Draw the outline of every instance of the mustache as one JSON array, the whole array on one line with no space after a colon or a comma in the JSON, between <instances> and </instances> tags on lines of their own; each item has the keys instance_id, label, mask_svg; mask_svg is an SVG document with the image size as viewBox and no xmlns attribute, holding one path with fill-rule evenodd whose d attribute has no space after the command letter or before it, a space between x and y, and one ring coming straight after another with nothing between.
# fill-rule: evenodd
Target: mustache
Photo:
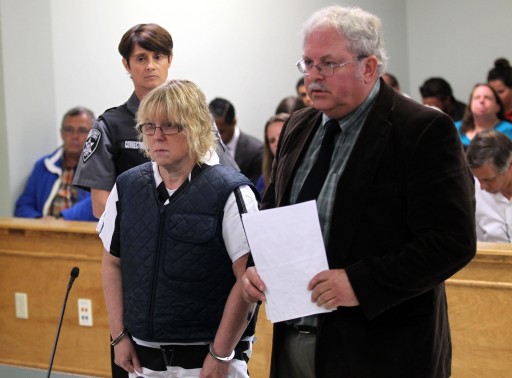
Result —
<instances>
[{"instance_id":1,"label":"mustache","mask_svg":"<svg viewBox=\"0 0 512 378\"><path fill-rule=\"evenodd\" d=\"M318 90L322 91L326 91L326 90L325 86L321 83L315 82L311 83L307 87L309 91Z\"/></svg>"}]
</instances>

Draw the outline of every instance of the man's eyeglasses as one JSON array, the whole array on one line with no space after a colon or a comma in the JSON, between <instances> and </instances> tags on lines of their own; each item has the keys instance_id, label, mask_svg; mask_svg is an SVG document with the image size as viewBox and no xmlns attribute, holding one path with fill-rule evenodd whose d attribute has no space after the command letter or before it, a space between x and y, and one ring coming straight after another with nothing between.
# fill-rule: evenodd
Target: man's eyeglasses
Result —
<instances>
[{"instance_id":1,"label":"man's eyeglasses","mask_svg":"<svg viewBox=\"0 0 512 378\"><path fill-rule=\"evenodd\" d=\"M316 68L319 73L325 77L329 77L334 75L334 70L345 66L352 62L358 61L359 62L367 56L358 56L356 58L340 64L335 63L331 62L322 62L318 64L314 65L312 60L308 59L302 59L297 62L296 65L299 71L300 72L305 75L310 75L311 69Z\"/></svg>"},{"instance_id":2,"label":"man's eyeglasses","mask_svg":"<svg viewBox=\"0 0 512 378\"><path fill-rule=\"evenodd\" d=\"M81 135L88 135L90 130L90 129L85 127L81 127L75 128L71 126L63 126L61 129L64 134L68 135L72 135L76 133L77 133Z\"/></svg>"},{"instance_id":3,"label":"man's eyeglasses","mask_svg":"<svg viewBox=\"0 0 512 378\"><path fill-rule=\"evenodd\" d=\"M161 124L159 127L154 124L156 123L149 122L143 123L138 125L137 128L139 132L145 135L154 135L157 128L160 128L161 132L166 135L171 135L176 134L184 130L184 126L180 124L166 123Z\"/></svg>"}]
</instances>

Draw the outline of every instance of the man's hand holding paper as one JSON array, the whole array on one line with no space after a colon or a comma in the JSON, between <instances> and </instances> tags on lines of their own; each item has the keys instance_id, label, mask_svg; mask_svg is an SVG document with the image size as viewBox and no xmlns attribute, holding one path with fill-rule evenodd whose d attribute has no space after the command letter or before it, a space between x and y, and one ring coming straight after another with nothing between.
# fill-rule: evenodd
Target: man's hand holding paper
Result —
<instances>
[{"instance_id":1,"label":"man's hand holding paper","mask_svg":"<svg viewBox=\"0 0 512 378\"><path fill-rule=\"evenodd\" d=\"M329 308L335 303L332 296L334 292L330 289L334 272L340 271L328 271L328 265L317 213L315 201L310 201L294 205L267 210L257 213L243 214L244 225L258 273L264 283L264 291L266 302L267 316L271 322L277 322L319 313L332 311L313 302L311 289L317 290L317 298ZM318 276L318 283L309 288L312 278L321 272ZM253 297L257 295L255 290Z\"/></svg>"}]
</instances>

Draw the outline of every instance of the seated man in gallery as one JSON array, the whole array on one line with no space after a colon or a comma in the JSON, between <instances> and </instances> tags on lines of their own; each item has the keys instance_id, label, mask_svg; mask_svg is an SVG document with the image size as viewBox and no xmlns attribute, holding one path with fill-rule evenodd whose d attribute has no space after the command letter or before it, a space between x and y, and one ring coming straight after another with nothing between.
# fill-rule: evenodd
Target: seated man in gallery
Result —
<instances>
[{"instance_id":1,"label":"seated man in gallery","mask_svg":"<svg viewBox=\"0 0 512 378\"><path fill-rule=\"evenodd\" d=\"M477 240L485 242L499 242L510 243L512 234L512 142L508 136L494 130L477 133L472 140L467 151L467 158L473 174L479 182L475 186L476 208L476 226Z\"/></svg>"}]
</instances>

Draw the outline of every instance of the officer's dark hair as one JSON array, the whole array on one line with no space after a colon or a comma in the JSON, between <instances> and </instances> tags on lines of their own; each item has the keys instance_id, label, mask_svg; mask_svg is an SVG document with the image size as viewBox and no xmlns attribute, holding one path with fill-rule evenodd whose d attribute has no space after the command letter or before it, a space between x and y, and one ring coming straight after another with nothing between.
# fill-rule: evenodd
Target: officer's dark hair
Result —
<instances>
[{"instance_id":1,"label":"officer's dark hair","mask_svg":"<svg viewBox=\"0 0 512 378\"><path fill-rule=\"evenodd\" d=\"M164 54L168 57L172 56L173 42L172 37L168 31L157 24L150 23L148 24L138 24L129 29L123 36L119 44L118 49L119 52L129 65L129 59L135 45L137 44L141 47L149 51L160 52Z\"/></svg>"}]
</instances>

